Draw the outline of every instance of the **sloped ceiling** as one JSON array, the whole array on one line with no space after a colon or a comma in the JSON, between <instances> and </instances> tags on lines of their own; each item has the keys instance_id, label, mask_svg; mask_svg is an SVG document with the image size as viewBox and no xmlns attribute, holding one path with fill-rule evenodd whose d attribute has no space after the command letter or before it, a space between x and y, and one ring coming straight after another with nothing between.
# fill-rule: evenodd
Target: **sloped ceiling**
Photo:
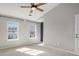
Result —
<instances>
[{"instance_id":1,"label":"sloped ceiling","mask_svg":"<svg viewBox=\"0 0 79 59\"><path fill-rule=\"evenodd\" d=\"M40 7L40 8L44 9L44 12L42 12L35 10L32 14L32 16L29 16L30 8L21 8L19 7L23 5L30 6L30 4L28 3L0 3L0 14L5 15L11 16L24 19L27 20L39 21L38 20L39 18L46 13L58 5L58 3L48 3Z\"/></svg>"}]
</instances>

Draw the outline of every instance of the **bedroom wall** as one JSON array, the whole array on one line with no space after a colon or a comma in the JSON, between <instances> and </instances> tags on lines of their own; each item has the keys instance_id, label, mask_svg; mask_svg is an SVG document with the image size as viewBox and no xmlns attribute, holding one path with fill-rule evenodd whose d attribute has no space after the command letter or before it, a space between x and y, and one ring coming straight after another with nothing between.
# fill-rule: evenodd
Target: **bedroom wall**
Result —
<instances>
[{"instance_id":1,"label":"bedroom wall","mask_svg":"<svg viewBox=\"0 0 79 59\"><path fill-rule=\"evenodd\" d=\"M29 21L23 21L15 19L10 18L0 17L0 49L14 47L24 45L26 45L34 43L39 43L40 41L40 31L39 33L40 29L40 23L33 22ZM19 24L19 40L8 41L7 36L7 21L12 21L10 20L14 20L18 22ZM30 23L36 23L37 24L37 28L38 30L37 31L38 35L36 39L29 39L29 29Z\"/></svg>"},{"instance_id":2,"label":"bedroom wall","mask_svg":"<svg viewBox=\"0 0 79 59\"><path fill-rule=\"evenodd\" d=\"M60 4L54 8L49 12L45 14L42 18L44 18L44 44L51 47L57 47L58 48L67 50L71 51L75 51L75 15L79 14L79 4L77 3L68 3L70 4L66 3L62 3Z\"/></svg>"}]
</instances>

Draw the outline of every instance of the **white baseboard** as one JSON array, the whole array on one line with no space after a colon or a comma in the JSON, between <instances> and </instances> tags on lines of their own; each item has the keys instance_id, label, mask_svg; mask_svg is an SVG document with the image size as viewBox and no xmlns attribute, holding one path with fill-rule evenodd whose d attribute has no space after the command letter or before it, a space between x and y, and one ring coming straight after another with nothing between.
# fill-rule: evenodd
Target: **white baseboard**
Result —
<instances>
[{"instance_id":1,"label":"white baseboard","mask_svg":"<svg viewBox=\"0 0 79 59\"><path fill-rule=\"evenodd\" d=\"M36 44L39 44L37 43L32 43L28 44L24 44L15 46L10 46L6 47L8 46L0 48L0 50L5 49L16 48L18 47L29 46Z\"/></svg>"},{"instance_id":2,"label":"white baseboard","mask_svg":"<svg viewBox=\"0 0 79 59\"><path fill-rule=\"evenodd\" d=\"M66 52L77 55L79 55L79 53L67 50L55 47L47 45L44 45L44 47L45 47L58 50Z\"/></svg>"}]
</instances>

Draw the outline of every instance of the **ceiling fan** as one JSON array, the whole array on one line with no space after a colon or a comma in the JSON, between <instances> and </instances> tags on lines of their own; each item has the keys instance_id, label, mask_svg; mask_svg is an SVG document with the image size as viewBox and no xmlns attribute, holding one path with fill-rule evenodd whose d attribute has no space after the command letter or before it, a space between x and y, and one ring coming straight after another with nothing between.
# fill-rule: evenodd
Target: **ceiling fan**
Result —
<instances>
[{"instance_id":1,"label":"ceiling fan","mask_svg":"<svg viewBox=\"0 0 79 59\"><path fill-rule=\"evenodd\" d=\"M19 6L22 8L31 8L29 16L31 16L31 13L35 10L39 10L37 11L43 12L44 10L38 7L43 5L47 3L42 3L34 4L36 3L31 3L30 2L31 6Z\"/></svg>"}]
</instances>

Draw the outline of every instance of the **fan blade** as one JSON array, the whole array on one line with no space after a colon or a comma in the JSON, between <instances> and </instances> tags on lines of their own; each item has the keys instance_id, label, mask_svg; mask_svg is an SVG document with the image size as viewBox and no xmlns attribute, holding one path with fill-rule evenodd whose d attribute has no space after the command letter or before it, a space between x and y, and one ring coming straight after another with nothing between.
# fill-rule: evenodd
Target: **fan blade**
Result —
<instances>
[{"instance_id":1,"label":"fan blade","mask_svg":"<svg viewBox=\"0 0 79 59\"><path fill-rule=\"evenodd\" d=\"M37 8L36 9L42 12L45 10L38 8Z\"/></svg>"},{"instance_id":2,"label":"fan blade","mask_svg":"<svg viewBox=\"0 0 79 59\"><path fill-rule=\"evenodd\" d=\"M34 5L34 3L31 3L31 5Z\"/></svg>"},{"instance_id":3,"label":"fan blade","mask_svg":"<svg viewBox=\"0 0 79 59\"><path fill-rule=\"evenodd\" d=\"M31 16L31 14L33 11L31 8L29 16Z\"/></svg>"},{"instance_id":4,"label":"fan blade","mask_svg":"<svg viewBox=\"0 0 79 59\"><path fill-rule=\"evenodd\" d=\"M31 8L31 6L19 6L22 8Z\"/></svg>"},{"instance_id":5,"label":"fan blade","mask_svg":"<svg viewBox=\"0 0 79 59\"><path fill-rule=\"evenodd\" d=\"M38 4L37 5L37 6L41 6L47 3L40 3Z\"/></svg>"}]
</instances>

